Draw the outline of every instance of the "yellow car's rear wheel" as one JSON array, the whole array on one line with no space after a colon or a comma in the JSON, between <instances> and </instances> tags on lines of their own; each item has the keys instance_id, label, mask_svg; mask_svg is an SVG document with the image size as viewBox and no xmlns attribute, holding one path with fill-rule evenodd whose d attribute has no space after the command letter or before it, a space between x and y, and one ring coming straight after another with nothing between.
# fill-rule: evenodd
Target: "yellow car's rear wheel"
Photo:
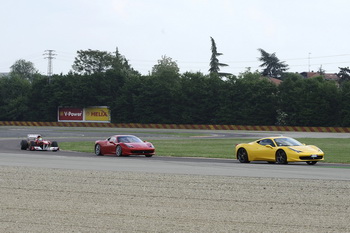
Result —
<instances>
[{"instance_id":1,"label":"yellow car's rear wheel","mask_svg":"<svg viewBox=\"0 0 350 233\"><path fill-rule=\"evenodd\" d=\"M246 150L247 149L241 148L237 151L237 156L238 160L242 163L248 163L250 162L248 158L248 154Z\"/></svg>"}]
</instances>

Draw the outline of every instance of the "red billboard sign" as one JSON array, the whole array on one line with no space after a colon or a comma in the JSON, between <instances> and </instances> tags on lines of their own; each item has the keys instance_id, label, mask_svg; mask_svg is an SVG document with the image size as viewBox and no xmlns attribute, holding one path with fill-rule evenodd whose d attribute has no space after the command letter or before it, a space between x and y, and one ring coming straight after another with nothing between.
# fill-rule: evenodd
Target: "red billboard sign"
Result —
<instances>
[{"instance_id":1,"label":"red billboard sign","mask_svg":"<svg viewBox=\"0 0 350 233\"><path fill-rule=\"evenodd\" d=\"M58 111L58 121L83 121L84 119L83 108L59 108Z\"/></svg>"}]
</instances>

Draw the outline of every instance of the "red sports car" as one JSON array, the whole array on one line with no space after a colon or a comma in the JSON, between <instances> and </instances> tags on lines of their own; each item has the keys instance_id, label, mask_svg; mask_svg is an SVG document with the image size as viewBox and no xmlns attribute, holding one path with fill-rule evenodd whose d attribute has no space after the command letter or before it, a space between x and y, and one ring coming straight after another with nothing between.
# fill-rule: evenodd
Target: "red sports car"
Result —
<instances>
[{"instance_id":1,"label":"red sports car","mask_svg":"<svg viewBox=\"0 0 350 233\"><path fill-rule=\"evenodd\" d=\"M133 135L114 135L104 140L99 140L95 142L95 155L115 154L116 156L139 155L144 155L147 157L152 157L155 153L155 148L152 143L144 141L137 137Z\"/></svg>"}]
</instances>

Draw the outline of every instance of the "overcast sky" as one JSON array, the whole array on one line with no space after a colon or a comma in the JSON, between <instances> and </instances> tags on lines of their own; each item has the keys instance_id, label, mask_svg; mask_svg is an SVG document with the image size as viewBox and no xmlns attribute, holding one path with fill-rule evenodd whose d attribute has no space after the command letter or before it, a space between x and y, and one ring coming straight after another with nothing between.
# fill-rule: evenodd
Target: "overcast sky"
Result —
<instances>
[{"instance_id":1,"label":"overcast sky","mask_svg":"<svg viewBox=\"0 0 350 233\"><path fill-rule=\"evenodd\" d=\"M344 0L144 0L2 0L0 10L1 39L0 48L0 72L8 72L17 59L24 59L32 62L42 75L47 73L48 61L44 56L45 50L55 50L56 55L53 64L53 74L66 74L70 70L78 51L88 49L112 52L118 47L120 54L124 55L134 69L146 75L162 56L166 55L176 61L182 73L186 71L208 73L211 51L210 37L214 38L219 52L224 54L218 57L220 62L228 64L222 71L238 74L250 66L252 70L261 70L257 59L260 55L257 49L261 48L270 53L275 52L278 58L288 64L290 72L317 71L321 66L327 73L335 73L339 71L338 67L350 66L349 30L350 16L350 0Z\"/></svg>"}]
</instances>

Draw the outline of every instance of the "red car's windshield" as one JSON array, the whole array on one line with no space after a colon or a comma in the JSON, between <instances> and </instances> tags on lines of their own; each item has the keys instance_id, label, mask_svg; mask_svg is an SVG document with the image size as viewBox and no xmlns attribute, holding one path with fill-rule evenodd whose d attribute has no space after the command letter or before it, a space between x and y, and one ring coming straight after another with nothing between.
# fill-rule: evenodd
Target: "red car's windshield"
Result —
<instances>
[{"instance_id":1,"label":"red car's windshield","mask_svg":"<svg viewBox=\"0 0 350 233\"><path fill-rule=\"evenodd\" d=\"M118 137L118 142L129 143L136 143L143 142L142 140L137 137L133 136L120 136L122 137Z\"/></svg>"}]
</instances>

